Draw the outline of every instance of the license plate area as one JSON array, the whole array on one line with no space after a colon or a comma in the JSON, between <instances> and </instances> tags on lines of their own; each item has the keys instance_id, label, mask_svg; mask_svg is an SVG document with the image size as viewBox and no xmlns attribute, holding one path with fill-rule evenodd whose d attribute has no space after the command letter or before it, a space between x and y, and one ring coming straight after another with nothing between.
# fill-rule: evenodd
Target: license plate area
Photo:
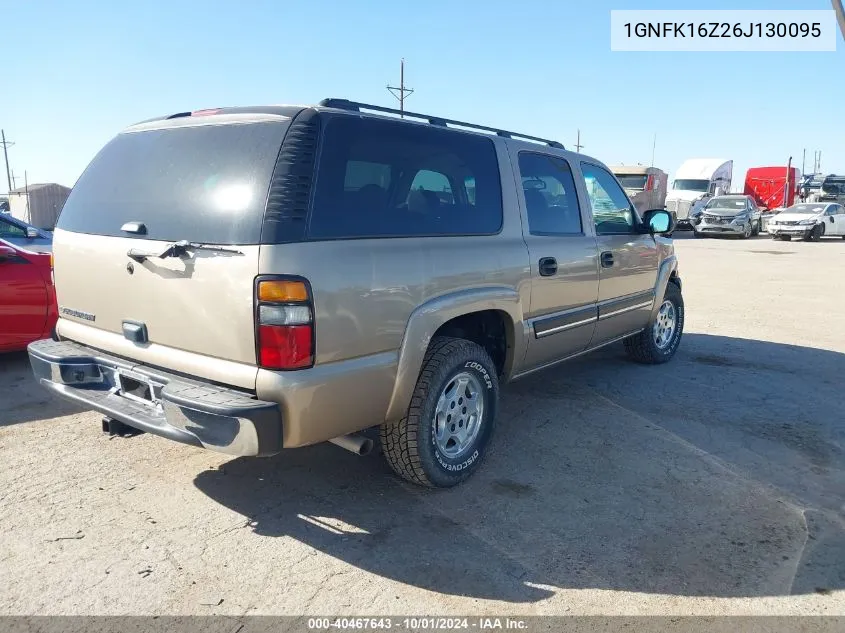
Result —
<instances>
[{"instance_id":1,"label":"license plate area","mask_svg":"<svg viewBox=\"0 0 845 633\"><path fill-rule=\"evenodd\" d=\"M135 401L154 406L158 404L160 400L161 390L161 385L157 385L144 376L138 374L119 371L116 376L116 381L119 395Z\"/></svg>"}]
</instances>

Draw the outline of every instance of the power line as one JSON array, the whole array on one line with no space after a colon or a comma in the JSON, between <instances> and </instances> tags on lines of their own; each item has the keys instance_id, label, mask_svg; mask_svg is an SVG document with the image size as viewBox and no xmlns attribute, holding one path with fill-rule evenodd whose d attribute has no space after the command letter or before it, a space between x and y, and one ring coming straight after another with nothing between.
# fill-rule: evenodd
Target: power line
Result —
<instances>
[{"instance_id":1,"label":"power line","mask_svg":"<svg viewBox=\"0 0 845 633\"><path fill-rule=\"evenodd\" d=\"M0 135L2 138L2 142L4 157L7 177L8 191L10 192L13 190L8 157L7 147L14 145L14 143L6 140L4 130L0 130Z\"/></svg>"},{"instance_id":2,"label":"power line","mask_svg":"<svg viewBox=\"0 0 845 633\"><path fill-rule=\"evenodd\" d=\"M405 87L404 78L404 58L402 58L400 64L400 83L399 87L387 85L387 89L394 97L398 99L400 107L400 113L404 112L404 103L406 96L410 96L414 91L413 89Z\"/></svg>"}]
</instances>

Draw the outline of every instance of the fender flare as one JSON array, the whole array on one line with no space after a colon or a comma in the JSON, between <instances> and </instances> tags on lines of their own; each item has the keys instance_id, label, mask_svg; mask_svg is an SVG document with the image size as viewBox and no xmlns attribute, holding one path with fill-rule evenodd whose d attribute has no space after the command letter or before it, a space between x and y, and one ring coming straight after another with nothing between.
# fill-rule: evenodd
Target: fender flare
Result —
<instances>
[{"instance_id":1,"label":"fender flare","mask_svg":"<svg viewBox=\"0 0 845 633\"><path fill-rule=\"evenodd\" d=\"M421 370L425 354L432 338L439 328L450 320L463 315L486 310L495 310L507 314L513 326L509 336L508 352L503 373L505 381L512 374L514 365L524 357L527 338L526 328L519 293L511 287L498 286L463 290L439 296L420 305L410 314L398 354L397 370L393 390L385 418L387 422L401 419L406 413Z\"/></svg>"},{"instance_id":2,"label":"fender flare","mask_svg":"<svg viewBox=\"0 0 845 633\"><path fill-rule=\"evenodd\" d=\"M665 294L668 283L673 274L677 271L678 265L676 256L673 254L665 259L660 266L655 287L655 299L652 311L652 319L654 319L662 303L663 298ZM678 283L680 288L680 279Z\"/></svg>"}]
</instances>

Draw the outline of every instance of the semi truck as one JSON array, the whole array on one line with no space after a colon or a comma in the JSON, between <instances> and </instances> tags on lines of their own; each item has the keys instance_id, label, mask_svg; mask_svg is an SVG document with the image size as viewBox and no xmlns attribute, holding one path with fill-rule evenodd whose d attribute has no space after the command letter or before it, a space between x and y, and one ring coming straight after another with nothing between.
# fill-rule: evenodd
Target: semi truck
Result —
<instances>
[{"instance_id":1,"label":"semi truck","mask_svg":"<svg viewBox=\"0 0 845 633\"><path fill-rule=\"evenodd\" d=\"M666 208L676 219L678 228L692 229L690 216L704 206L711 197L728 193L731 188L733 161L728 159L716 158L698 158L685 161L676 171L672 186L666 197Z\"/></svg>"},{"instance_id":2,"label":"semi truck","mask_svg":"<svg viewBox=\"0 0 845 633\"><path fill-rule=\"evenodd\" d=\"M667 192L668 174L657 167L647 167L640 165L617 165L610 168L637 209L641 214L648 210L664 208Z\"/></svg>"},{"instance_id":3,"label":"semi truck","mask_svg":"<svg viewBox=\"0 0 845 633\"><path fill-rule=\"evenodd\" d=\"M769 166L767 167L753 167L748 169L746 174L743 193L752 197L757 205L765 212L780 208L788 207L794 204L801 179L801 171L797 168L789 166Z\"/></svg>"}]
</instances>

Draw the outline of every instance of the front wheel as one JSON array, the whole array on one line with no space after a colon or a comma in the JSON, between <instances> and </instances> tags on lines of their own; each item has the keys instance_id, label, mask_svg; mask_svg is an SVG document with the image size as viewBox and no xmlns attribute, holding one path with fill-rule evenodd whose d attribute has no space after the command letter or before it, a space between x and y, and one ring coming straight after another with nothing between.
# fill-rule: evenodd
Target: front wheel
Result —
<instances>
[{"instance_id":1,"label":"front wheel","mask_svg":"<svg viewBox=\"0 0 845 633\"><path fill-rule=\"evenodd\" d=\"M498 381L495 366L486 351L476 343L463 339L448 337L435 337L428 348L406 416L399 421L382 425L380 433L382 447L388 463L396 473L410 482L429 487L451 487L468 478L480 465L493 432L498 402Z\"/></svg>"},{"instance_id":2,"label":"front wheel","mask_svg":"<svg viewBox=\"0 0 845 633\"><path fill-rule=\"evenodd\" d=\"M665 293L657 312L652 318L647 328L640 333L626 339L624 343L627 354L635 361L648 364L658 364L668 362L674 355L679 345L683 331L684 317L684 304L680 288L675 283L669 282Z\"/></svg>"},{"instance_id":3,"label":"front wheel","mask_svg":"<svg viewBox=\"0 0 845 633\"><path fill-rule=\"evenodd\" d=\"M814 226L805 239L808 241L818 242L824 234L825 230L825 226L822 224L818 224Z\"/></svg>"},{"instance_id":4,"label":"front wheel","mask_svg":"<svg viewBox=\"0 0 845 633\"><path fill-rule=\"evenodd\" d=\"M753 224L749 221L748 225L746 226L742 235L742 239L749 239L753 234Z\"/></svg>"}]
</instances>

